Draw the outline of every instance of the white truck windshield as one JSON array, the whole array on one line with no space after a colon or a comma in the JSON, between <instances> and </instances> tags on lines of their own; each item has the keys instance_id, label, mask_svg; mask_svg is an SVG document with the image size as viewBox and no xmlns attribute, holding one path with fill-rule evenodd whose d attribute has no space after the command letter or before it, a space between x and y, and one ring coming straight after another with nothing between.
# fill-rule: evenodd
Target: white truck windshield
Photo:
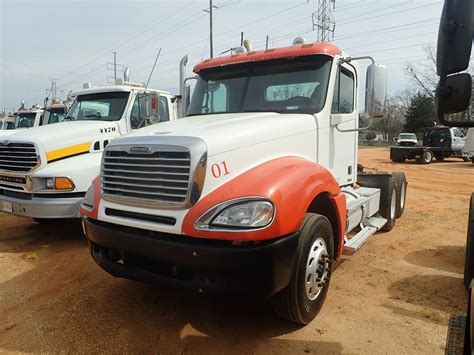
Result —
<instances>
[{"instance_id":1,"label":"white truck windshield","mask_svg":"<svg viewBox=\"0 0 474 355\"><path fill-rule=\"evenodd\" d=\"M59 108L50 108L45 111L44 124L51 124L63 122L66 116L66 108L61 107Z\"/></svg>"},{"instance_id":2,"label":"white truck windshield","mask_svg":"<svg viewBox=\"0 0 474 355\"><path fill-rule=\"evenodd\" d=\"M22 113L18 114L18 128L29 128L33 127L35 123L36 113L32 112L33 113Z\"/></svg>"},{"instance_id":3,"label":"white truck windshield","mask_svg":"<svg viewBox=\"0 0 474 355\"><path fill-rule=\"evenodd\" d=\"M318 113L323 107L325 102L332 60L325 56L313 56L287 60L276 60L232 65L224 70L217 68L208 69L201 73L195 88L187 116L225 113L248 112L308 113Z\"/></svg>"},{"instance_id":4,"label":"white truck windshield","mask_svg":"<svg viewBox=\"0 0 474 355\"><path fill-rule=\"evenodd\" d=\"M96 93L92 94L78 95L67 114L65 120L89 120L112 121L120 120L122 116L130 94L129 92L107 92L103 93Z\"/></svg>"}]
</instances>

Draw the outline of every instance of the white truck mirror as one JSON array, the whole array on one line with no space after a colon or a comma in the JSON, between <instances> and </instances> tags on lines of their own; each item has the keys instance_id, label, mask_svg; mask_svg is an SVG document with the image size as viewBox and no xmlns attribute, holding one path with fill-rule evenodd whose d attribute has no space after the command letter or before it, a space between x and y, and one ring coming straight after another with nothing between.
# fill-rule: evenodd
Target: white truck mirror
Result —
<instances>
[{"instance_id":1,"label":"white truck mirror","mask_svg":"<svg viewBox=\"0 0 474 355\"><path fill-rule=\"evenodd\" d=\"M365 106L366 112L369 117L382 117L385 105L386 98L387 92L387 67L383 65L371 64L367 69L366 85L365 102Z\"/></svg>"},{"instance_id":2,"label":"white truck mirror","mask_svg":"<svg viewBox=\"0 0 474 355\"><path fill-rule=\"evenodd\" d=\"M138 104L139 111L138 117L140 121L137 128L141 128L150 125L155 124L160 122L159 107L160 95L155 92L145 92L137 95L136 100Z\"/></svg>"}]
</instances>

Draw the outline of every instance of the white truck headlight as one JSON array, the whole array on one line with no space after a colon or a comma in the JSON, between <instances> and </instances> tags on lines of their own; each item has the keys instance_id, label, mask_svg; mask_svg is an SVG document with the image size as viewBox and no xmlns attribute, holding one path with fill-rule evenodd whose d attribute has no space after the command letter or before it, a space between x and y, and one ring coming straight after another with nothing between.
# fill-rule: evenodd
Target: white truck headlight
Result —
<instances>
[{"instance_id":1,"label":"white truck headlight","mask_svg":"<svg viewBox=\"0 0 474 355\"><path fill-rule=\"evenodd\" d=\"M237 200L229 201L219 205L204 214L195 225L197 229L203 230L222 229L236 230L257 229L266 227L272 223L275 213L275 209L273 205L270 201L261 199L251 199L247 200L239 199Z\"/></svg>"}]
</instances>

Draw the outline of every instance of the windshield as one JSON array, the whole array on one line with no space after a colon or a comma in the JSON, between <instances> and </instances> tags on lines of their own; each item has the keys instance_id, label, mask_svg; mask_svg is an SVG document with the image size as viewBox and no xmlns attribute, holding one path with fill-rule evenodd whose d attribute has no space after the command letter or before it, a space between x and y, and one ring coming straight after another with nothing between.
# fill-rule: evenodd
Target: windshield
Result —
<instances>
[{"instance_id":1,"label":"windshield","mask_svg":"<svg viewBox=\"0 0 474 355\"><path fill-rule=\"evenodd\" d=\"M99 93L83 95L78 95L67 114L66 120L89 120L112 121L117 121L121 118L129 97L129 92L108 92L104 93Z\"/></svg>"},{"instance_id":2,"label":"windshield","mask_svg":"<svg viewBox=\"0 0 474 355\"><path fill-rule=\"evenodd\" d=\"M431 129L426 132L425 136L434 137L450 138L451 137L449 129L441 128L439 129Z\"/></svg>"},{"instance_id":3,"label":"windshield","mask_svg":"<svg viewBox=\"0 0 474 355\"><path fill-rule=\"evenodd\" d=\"M326 56L312 56L287 60L276 60L238 65L225 70L214 68L201 73L195 88L188 113L189 116L223 113L250 112L308 113L317 113L323 108L326 96L332 60Z\"/></svg>"},{"instance_id":4,"label":"windshield","mask_svg":"<svg viewBox=\"0 0 474 355\"><path fill-rule=\"evenodd\" d=\"M29 128L33 127L35 123L36 113L20 113L18 116L18 128Z\"/></svg>"},{"instance_id":5,"label":"windshield","mask_svg":"<svg viewBox=\"0 0 474 355\"><path fill-rule=\"evenodd\" d=\"M51 124L63 122L66 116L66 108L64 107L61 107L57 108L49 108L49 109L45 111L44 124Z\"/></svg>"},{"instance_id":6,"label":"windshield","mask_svg":"<svg viewBox=\"0 0 474 355\"><path fill-rule=\"evenodd\" d=\"M398 136L402 139L417 139L417 136L414 134L401 134Z\"/></svg>"}]
</instances>

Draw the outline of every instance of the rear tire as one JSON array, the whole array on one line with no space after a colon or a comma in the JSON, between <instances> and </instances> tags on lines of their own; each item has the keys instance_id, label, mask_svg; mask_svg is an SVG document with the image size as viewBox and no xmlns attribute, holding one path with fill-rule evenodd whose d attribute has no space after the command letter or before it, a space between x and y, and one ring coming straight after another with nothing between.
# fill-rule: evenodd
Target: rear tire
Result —
<instances>
[{"instance_id":1,"label":"rear tire","mask_svg":"<svg viewBox=\"0 0 474 355\"><path fill-rule=\"evenodd\" d=\"M381 194L380 209L379 211L381 216L387 219L387 223L383 226L381 230L386 231L391 231L395 224L396 219L397 203L398 202L397 195L397 184L396 179L392 177L388 182L387 186L381 187L386 189L385 194Z\"/></svg>"},{"instance_id":2,"label":"rear tire","mask_svg":"<svg viewBox=\"0 0 474 355\"><path fill-rule=\"evenodd\" d=\"M445 155L441 153L435 153L435 157L437 161L443 161L445 159Z\"/></svg>"},{"instance_id":3,"label":"rear tire","mask_svg":"<svg viewBox=\"0 0 474 355\"><path fill-rule=\"evenodd\" d=\"M469 162L471 159L467 157L463 157L463 161L465 162Z\"/></svg>"},{"instance_id":4,"label":"rear tire","mask_svg":"<svg viewBox=\"0 0 474 355\"><path fill-rule=\"evenodd\" d=\"M281 317L295 323L302 324L307 324L311 322L319 312L323 304L327 294L329 286L331 274L331 269L334 257L334 238L332 228L330 223L326 217L317 214L307 213L304 218L300 228L300 233L293 271L292 277L288 286L282 290L272 298L272 302L275 312Z\"/></svg>"},{"instance_id":5,"label":"rear tire","mask_svg":"<svg viewBox=\"0 0 474 355\"><path fill-rule=\"evenodd\" d=\"M416 162L418 163L425 164L429 164L432 162L433 158L433 153L431 150L427 149L428 150L423 151L422 155L416 158Z\"/></svg>"},{"instance_id":6,"label":"rear tire","mask_svg":"<svg viewBox=\"0 0 474 355\"><path fill-rule=\"evenodd\" d=\"M474 250L474 194L471 194L470 205L468 219L468 226L465 255L464 281L464 286L465 284L466 289L469 289L472 279L474 276L474 262L473 258Z\"/></svg>"},{"instance_id":7,"label":"rear tire","mask_svg":"<svg viewBox=\"0 0 474 355\"><path fill-rule=\"evenodd\" d=\"M396 218L400 218L403 214L406 203L407 183L405 175L403 172L393 172L392 175L395 179L397 183L397 199Z\"/></svg>"}]
</instances>

